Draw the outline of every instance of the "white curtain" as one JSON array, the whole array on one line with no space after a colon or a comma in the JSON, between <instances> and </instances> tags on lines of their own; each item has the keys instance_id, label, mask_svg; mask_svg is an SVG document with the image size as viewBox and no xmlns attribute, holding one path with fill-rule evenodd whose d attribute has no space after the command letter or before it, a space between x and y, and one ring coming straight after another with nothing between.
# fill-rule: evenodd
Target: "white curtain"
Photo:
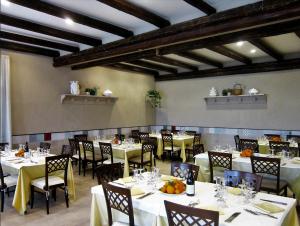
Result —
<instances>
[{"instance_id":1,"label":"white curtain","mask_svg":"<svg viewBox=\"0 0 300 226\"><path fill-rule=\"evenodd\" d=\"M12 144L12 137L11 116L11 109L10 88L10 60L9 56L3 55L1 55L1 66L0 70L1 74L0 83L0 142L8 142L11 146Z\"/></svg>"}]
</instances>

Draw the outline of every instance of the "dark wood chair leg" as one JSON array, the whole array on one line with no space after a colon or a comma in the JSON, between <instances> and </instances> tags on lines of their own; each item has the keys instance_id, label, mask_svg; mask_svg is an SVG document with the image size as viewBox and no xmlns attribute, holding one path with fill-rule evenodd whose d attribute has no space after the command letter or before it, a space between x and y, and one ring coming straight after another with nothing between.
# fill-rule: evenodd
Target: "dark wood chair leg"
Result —
<instances>
[{"instance_id":1,"label":"dark wood chair leg","mask_svg":"<svg viewBox=\"0 0 300 226\"><path fill-rule=\"evenodd\" d=\"M78 160L78 172L80 176L81 170L82 165L81 167L82 164L82 161L80 160Z\"/></svg>"},{"instance_id":2,"label":"dark wood chair leg","mask_svg":"<svg viewBox=\"0 0 300 226\"><path fill-rule=\"evenodd\" d=\"M52 191L52 195L55 202L56 200L56 189L55 187Z\"/></svg>"},{"instance_id":3,"label":"dark wood chair leg","mask_svg":"<svg viewBox=\"0 0 300 226\"><path fill-rule=\"evenodd\" d=\"M46 191L46 204L47 214L49 214L49 193L48 195Z\"/></svg>"},{"instance_id":4,"label":"dark wood chair leg","mask_svg":"<svg viewBox=\"0 0 300 226\"><path fill-rule=\"evenodd\" d=\"M4 208L4 190L1 190L1 212L3 212Z\"/></svg>"},{"instance_id":5,"label":"dark wood chair leg","mask_svg":"<svg viewBox=\"0 0 300 226\"><path fill-rule=\"evenodd\" d=\"M65 200L67 208L69 208L69 202L68 191L66 187L65 188Z\"/></svg>"},{"instance_id":6,"label":"dark wood chair leg","mask_svg":"<svg viewBox=\"0 0 300 226\"><path fill-rule=\"evenodd\" d=\"M10 196L9 193L9 188L6 188L6 192L8 197Z\"/></svg>"},{"instance_id":7,"label":"dark wood chair leg","mask_svg":"<svg viewBox=\"0 0 300 226\"><path fill-rule=\"evenodd\" d=\"M31 194L31 199L30 203L31 209L33 208L34 200L34 186L31 185L31 192L30 196Z\"/></svg>"},{"instance_id":8,"label":"dark wood chair leg","mask_svg":"<svg viewBox=\"0 0 300 226\"><path fill-rule=\"evenodd\" d=\"M284 190L284 196L287 197L287 187L285 187Z\"/></svg>"},{"instance_id":9,"label":"dark wood chair leg","mask_svg":"<svg viewBox=\"0 0 300 226\"><path fill-rule=\"evenodd\" d=\"M86 168L86 162L84 161L82 161L83 173L84 177L85 176Z\"/></svg>"}]
</instances>

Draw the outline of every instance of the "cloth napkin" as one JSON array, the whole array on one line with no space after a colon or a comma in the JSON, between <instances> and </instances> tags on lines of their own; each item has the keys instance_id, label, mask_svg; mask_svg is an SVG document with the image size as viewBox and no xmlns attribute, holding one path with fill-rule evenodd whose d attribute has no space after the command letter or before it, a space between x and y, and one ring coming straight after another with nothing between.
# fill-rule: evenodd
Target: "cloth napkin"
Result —
<instances>
[{"instance_id":1,"label":"cloth napkin","mask_svg":"<svg viewBox=\"0 0 300 226\"><path fill-rule=\"evenodd\" d=\"M296 164L300 164L300 157L295 157L292 159L292 163Z\"/></svg>"},{"instance_id":2,"label":"cloth napkin","mask_svg":"<svg viewBox=\"0 0 300 226\"><path fill-rule=\"evenodd\" d=\"M219 212L220 215L224 215L225 214L223 210L219 207L215 205L208 205L200 204L194 207L207 210L215 211Z\"/></svg>"},{"instance_id":3,"label":"cloth napkin","mask_svg":"<svg viewBox=\"0 0 300 226\"><path fill-rule=\"evenodd\" d=\"M162 175L161 178L162 181L167 181L176 179L179 180L184 180L181 178L168 175Z\"/></svg>"},{"instance_id":4,"label":"cloth napkin","mask_svg":"<svg viewBox=\"0 0 300 226\"><path fill-rule=\"evenodd\" d=\"M131 187L131 195L134 196L145 194L145 193L141 188L137 187L133 187L132 189Z\"/></svg>"},{"instance_id":5,"label":"cloth napkin","mask_svg":"<svg viewBox=\"0 0 300 226\"><path fill-rule=\"evenodd\" d=\"M242 192L240 188L228 188L228 192L234 195L240 195Z\"/></svg>"},{"instance_id":6,"label":"cloth napkin","mask_svg":"<svg viewBox=\"0 0 300 226\"><path fill-rule=\"evenodd\" d=\"M267 202L260 202L262 203L258 203L254 204L254 206L269 213L278 213L284 211L284 209L274 204Z\"/></svg>"}]
</instances>

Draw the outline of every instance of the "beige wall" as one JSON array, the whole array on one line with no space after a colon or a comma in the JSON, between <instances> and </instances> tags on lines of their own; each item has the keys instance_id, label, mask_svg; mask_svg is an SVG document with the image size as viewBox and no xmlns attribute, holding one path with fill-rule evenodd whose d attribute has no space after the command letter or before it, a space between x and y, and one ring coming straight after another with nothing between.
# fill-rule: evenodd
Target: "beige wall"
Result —
<instances>
[{"instance_id":1,"label":"beige wall","mask_svg":"<svg viewBox=\"0 0 300 226\"><path fill-rule=\"evenodd\" d=\"M13 135L37 133L66 131L121 127L150 125L155 122L155 113L149 104L145 102L145 93L156 85L152 76L117 71L99 67L82 70L72 71L69 67L53 68L51 58L35 55L12 52L13 51L2 51L1 53L11 56L12 108ZM64 93L69 93L69 81L77 80L85 87L90 87L99 86L101 91L108 88L113 91L113 95L119 97L119 100L114 104L81 105L61 104L60 99L60 95Z\"/></svg>"},{"instance_id":2,"label":"beige wall","mask_svg":"<svg viewBox=\"0 0 300 226\"><path fill-rule=\"evenodd\" d=\"M229 76L172 81L158 82L156 84L157 89L161 91L163 96L162 109L158 110L156 118L157 124L181 125L186 126L220 127L239 128L269 129L288 130L300 130L300 70L285 71ZM220 92L225 88L231 87L235 82L245 84L247 89L254 87L268 95L267 105L263 106L257 106L253 105L245 106L226 106L215 109L208 108L203 97L208 96L210 88L214 85Z\"/></svg>"}]
</instances>

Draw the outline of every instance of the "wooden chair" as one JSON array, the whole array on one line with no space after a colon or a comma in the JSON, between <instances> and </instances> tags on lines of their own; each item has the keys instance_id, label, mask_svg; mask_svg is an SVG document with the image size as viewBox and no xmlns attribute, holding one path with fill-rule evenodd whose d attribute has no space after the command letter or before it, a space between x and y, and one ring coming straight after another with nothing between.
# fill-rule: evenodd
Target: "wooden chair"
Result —
<instances>
[{"instance_id":1,"label":"wooden chair","mask_svg":"<svg viewBox=\"0 0 300 226\"><path fill-rule=\"evenodd\" d=\"M259 153L259 148L258 141L253 139L240 139L239 147L241 151L245 150L246 149L250 149L255 153Z\"/></svg>"},{"instance_id":2,"label":"wooden chair","mask_svg":"<svg viewBox=\"0 0 300 226\"><path fill-rule=\"evenodd\" d=\"M290 150L289 146L290 144L289 142L269 141L269 145L270 149L273 149L275 153L276 154L280 152L285 151L289 152Z\"/></svg>"},{"instance_id":3,"label":"wooden chair","mask_svg":"<svg viewBox=\"0 0 300 226\"><path fill-rule=\"evenodd\" d=\"M261 187L262 180L262 176L260 175L248 172L233 170L225 170L224 173L224 178L225 178L227 183L226 186L236 187L243 182L241 181L244 180L250 184L255 190L255 191L259 192Z\"/></svg>"},{"instance_id":4,"label":"wooden chair","mask_svg":"<svg viewBox=\"0 0 300 226\"><path fill-rule=\"evenodd\" d=\"M196 131L188 130L184 132L186 133L186 135L194 136L197 132Z\"/></svg>"},{"instance_id":5,"label":"wooden chair","mask_svg":"<svg viewBox=\"0 0 300 226\"><path fill-rule=\"evenodd\" d=\"M5 146L10 144L8 143L4 142L6 143L0 143L0 151L5 151Z\"/></svg>"},{"instance_id":6,"label":"wooden chair","mask_svg":"<svg viewBox=\"0 0 300 226\"><path fill-rule=\"evenodd\" d=\"M78 141L78 142L87 141L88 140L88 136L85 134L80 134L78 135L74 135L74 139Z\"/></svg>"},{"instance_id":7,"label":"wooden chair","mask_svg":"<svg viewBox=\"0 0 300 226\"><path fill-rule=\"evenodd\" d=\"M286 138L287 141L293 139L296 143L300 143L300 135L287 135Z\"/></svg>"},{"instance_id":8,"label":"wooden chair","mask_svg":"<svg viewBox=\"0 0 300 226\"><path fill-rule=\"evenodd\" d=\"M152 162L154 150L154 146L152 143L148 142L144 142L142 145L141 155L136 157L132 158L129 159L128 162L130 165L133 165L133 168L144 168L145 166L149 166L151 170L152 164Z\"/></svg>"},{"instance_id":9,"label":"wooden chair","mask_svg":"<svg viewBox=\"0 0 300 226\"><path fill-rule=\"evenodd\" d=\"M137 130L131 130L131 135L130 136L133 140L134 138L134 142L136 143L139 143L139 132L141 131Z\"/></svg>"},{"instance_id":10,"label":"wooden chair","mask_svg":"<svg viewBox=\"0 0 300 226\"><path fill-rule=\"evenodd\" d=\"M204 147L204 145L202 144L196 144L195 146L194 144L193 151L193 157L195 157L197 155L205 152Z\"/></svg>"},{"instance_id":11,"label":"wooden chair","mask_svg":"<svg viewBox=\"0 0 300 226\"><path fill-rule=\"evenodd\" d=\"M181 148L176 146L174 146L173 141L173 135L171 134L163 134L162 132L161 136L162 134L163 151L163 161L165 158L166 154L169 154L169 157L172 158L175 152L176 153L177 153L179 159L180 155L180 152Z\"/></svg>"},{"instance_id":12,"label":"wooden chair","mask_svg":"<svg viewBox=\"0 0 300 226\"><path fill-rule=\"evenodd\" d=\"M40 148L44 150L46 150L50 149L51 145L51 143L44 142L40 142Z\"/></svg>"},{"instance_id":13,"label":"wooden chair","mask_svg":"<svg viewBox=\"0 0 300 226\"><path fill-rule=\"evenodd\" d=\"M281 135L279 134L264 134L265 137L269 140L277 139L279 142L281 138Z\"/></svg>"},{"instance_id":14,"label":"wooden chair","mask_svg":"<svg viewBox=\"0 0 300 226\"><path fill-rule=\"evenodd\" d=\"M201 133L197 134L194 134L193 142L191 147L189 147L185 148L185 151L187 156L187 160L188 160L192 157L190 156L194 157L194 146L197 145L201 144Z\"/></svg>"},{"instance_id":15,"label":"wooden chair","mask_svg":"<svg viewBox=\"0 0 300 226\"><path fill-rule=\"evenodd\" d=\"M112 213L111 209L114 209L119 211L126 215L128 215L129 219L129 224L115 224L118 225L125 225L134 226L134 215L133 210L131 193L129 189L118 186L114 186L114 185L108 183L102 182L102 185L105 197L107 209L109 226L115 225L114 223L113 225Z\"/></svg>"},{"instance_id":16,"label":"wooden chair","mask_svg":"<svg viewBox=\"0 0 300 226\"><path fill-rule=\"evenodd\" d=\"M77 164L78 161L78 173L80 176L82 165L82 158L81 158L82 156L80 152L81 152L80 149L79 141L78 141L75 139L69 139L69 144L71 148L73 153L72 160L73 161Z\"/></svg>"},{"instance_id":17,"label":"wooden chair","mask_svg":"<svg viewBox=\"0 0 300 226\"><path fill-rule=\"evenodd\" d=\"M5 195L4 194L6 189L7 191L8 193L9 191L7 189L11 188L12 187L16 186L18 178L18 176L4 176L4 175L3 171L2 166L0 161L0 184L1 202L1 212L3 212L4 208L4 199Z\"/></svg>"},{"instance_id":18,"label":"wooden chair","mask_svg":"<svg viewBox=\"0 0 300 226\"><path fill-rule=\"evenodd\" d=\"M69 202L67 186L68 186L67 181L68 171L69 155L57 155L59 156L54 156L46 157L45 172L45 177L38 178L34 180L31 181L31 208L33 208L34 198L34 192L37 191L45 193L46 201L47 214L49 214L49 205L50 191L52 191L52 195L55 201L56 201L56 188L60 188L64 190L66 206L69 207ZM57 176L55 176L52 174L58 171L63 171L64 173L64 177L63 179Z\"/></svg>"},{"instance_id":19,"label":"wooden chair","mask_svg":"<svg viewBox=\"0 0 300 226\"><path fill-rule=\"evenodd\" d=\"M107 183L118 179L122 177L123 176L123 172L121 163L115 163L111 164L107 164L101 165L96 168L96 173L98 184L99 186L103 182Z\"/></svg>"},{"instance_id":20,"label":"wooden chair","mask_svg":"<svg viewBox=\"0 0 300 226\"><path fill-rule=\"evenodd\" d=\"M171 175L173 176L182 178L186 180L190 171L194 172L193 173L194 179L196 181L198 177L199 167L199 166L193 164L177 162L172 162L171 165Z\"/></svg>"},{"instance_id":21,"label":"wooden chair","mask_svg":"<svg viewBox=\"0 0 300 226\"><path fill-rule=\"evenodd\" d=\"M140 143L147 142L148 142L150 137L148 132L139 132L139 139Z\"/></svg>"},{"instance_id":22,"label":"wooden chair","mask_svg":"<svg viewBox=\"0 0 300 226\"><path fill-rule=\"evenodd\" d=\"M121 163L124 168L125 161L124 159L116 158L113 156L113 152L111 143L109 143L99 142L100 152L101 150L101 155L102 159L108 159L103 162L105 164Z\"/></svg>"},{"instance_id":23,"label":"wooden chair","mask_svg":"<svg viewBox=\"0 0 300 226\"><path fill-rule=\"evenodd\" d=\"M263 177L261 186L261 190L275 193L278 195L283 191L284 191L284 195L287 196L287 187L288 185L286 181L282 180L280 180L280 158L270 158L264 157L252 156L251 158L252 172L256 174L263 174L264 177L264 175L273 177L274 179Z\"/></svg>"},{"instance_id":24,"label":"wooden chair","mask_svg":"<svg viewBox=\"0 0 300 226\"><path fill-rule=\"evenodd\" d=\"M70 145L64 145L66 144L62 145L61 154L62 155L69 155L69 156L71 159L73 155L73 151Z\"/></svg>"},{"instance_id":25,"label":"wooden chair","mask_svg":"<svg viewBox=\"0 0 300 226\"><path fill-rule=\"evenodd\" d=\"M208 154L209 159L210 175L210 182L213 183L213 181L214 175L213 177L214 171L214 167L220 167L222 168L231 170L232 168L232 154L228 153L219 152L215 152L209 151Z\"/></svg>"},{"instance_id":26,"label":"wooden chair","mask_svg":"<svg viewBox=\"0 0 300 226\"><path fill-rule=\"evenodd\" d=\"M157 153L158 145L158 141L156 137L149 137L149 142L153 144L154 146L153 155L154 159L153 161L155 167L156 165L156 158L158 158Z\"/></svg>"},{"instance_id":27,"label":"wooden chair","mask_svg":"<svg viewBox=\"0 0 300 226\"><path fill-rule=\"evenodd\" d=\"M167 129L161 129L160 132L162 134L170 134L171 132Z\"/></svg>"},{"instance_id":28,"label":"wooden chair","mask_svg":"<svg viewBox=\"0 0 300 226\"><path fill-rule=\"evenodd\" d=\"M165 200L164 202L167 215L168 221L169 226L184 226L182 225L189 226L218 226L219 224L219 212L215 211L208 210L190 207L170 202Z\"/></svg>"},{"instance_id":29,"label":"wooden chair","mask_svg":"<svg viewBox=\"0 0 300 226\"><path fill-rule=\"evenodd\" d=\"M84 153L84 157L82 161L83 165L83 173L85 177L85 174L88 163L91 163L92 165L92 178L94 179L95 170L99 162L102 163L106 160L108 159L106 158L102 158L102 156L99 152L99 154L95 154L94 146L92 141L84 141L82 142Z\"/></svg>"},{"instance_id":30,"label":"wooden chair","mask_svg":"<svg viewBox=\"0 0 300 226\"><path fill-rule=\"evenodd\" d=\"M239 135L235 135L234 138L235 143L236 147L236 150L239 151L241 150L239 145L240 143L240 139Z\"/></svg>"}]
</instances>

